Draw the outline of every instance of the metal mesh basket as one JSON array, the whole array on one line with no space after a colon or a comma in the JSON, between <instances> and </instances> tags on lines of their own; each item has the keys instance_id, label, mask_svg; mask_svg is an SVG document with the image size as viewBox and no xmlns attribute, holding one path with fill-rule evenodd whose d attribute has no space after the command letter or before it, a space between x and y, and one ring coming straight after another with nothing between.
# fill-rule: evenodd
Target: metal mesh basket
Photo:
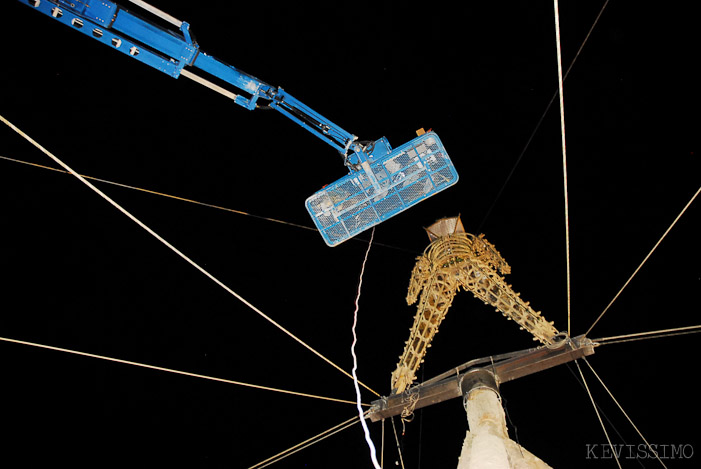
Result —
<instances>
[{"instance_id":1,"label":"metal mesh basket","mask_svg":"<svg viewBox=\"0 0 701 469\"><path fill-rule=\"evenodd\" d=\"M395 149L383 157L369 161L373 179L364 171L354 171L319 191L307 199L306 207L326 243L330 246L335 246L348 239L405 210L423 200L449 187L458 181L458 174L439 138L434 132L428 132Z\"/></svg>"}]
</instances>

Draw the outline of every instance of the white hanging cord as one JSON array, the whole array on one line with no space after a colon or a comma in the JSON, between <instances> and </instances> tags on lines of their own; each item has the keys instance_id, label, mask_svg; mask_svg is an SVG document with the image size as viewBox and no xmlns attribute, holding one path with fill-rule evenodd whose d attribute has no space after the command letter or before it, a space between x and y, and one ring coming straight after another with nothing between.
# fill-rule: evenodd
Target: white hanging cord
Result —
<instances>
[{"instance_id":1,"label":"white hanging cord","mask_svg":"<svg viewBox=\"0 0 701 469\"><path fill-rule=\"evenodd\" d=\"M570 265L570 245L568 195L566 146L564 108L563 85L563 76L561 54L560 36L559 15L559 9L558 0L554 0L554 7L556 38L557 59L560 112L562 151L563 180L564 188L565 234L566 254L567 312L567 327L568 335L571 335L571 288Z\"/></svg>"},{"instance_id":2,"label":"white hanging cord","mask_svg":"<svg viewBox=\"0 0 701 469\"><path fill-rule=\"evenodd\" d=\"M598 408L594 400L577 360L574 361L580 374L582 381L589 396L591 401L600 424L613 454L615 458L619 468L622 469L622 467L611 442L610 438L599 413Z\"/></svg>"},{"instance_id":3,"label":"white hanging cord","mask_svg":"<svg viewBox=\"0 0 701 469\"><path fill-rule=\"evenodd\" d=\"M589 328L584 335L587 336L620 295L656 249L660 244L693 202L701 191L701 186L699 188L662 236L661 237L644 259L610 302Z\"/></svg>"},{"instance_id":4,"label":"white hanging cord","mask_svg":"<svg viewBox=\"0 0 701 469\"><path fill-rule=\"evenodd\" d=\"M586 358L587 357L582 357L584 361L595 376L617 406L644 442L649 450L654 454L656 458L661 465L667 469L666 465L662 461L659 457L657 452L654 450L628 415L599 376L595 371Z\"/></svg>"},{"instance_id":5,"label":"white hanging cord","mask_svg":"<svg viewBox=\"0 0 701 469\"><path fill-rule=\"evenodd\" d=\"M0 114L0 120L41 151L95 192L147 232L219 286L283 332L323 360L350 378L354 378L349 373L310 346L256 307L180 251L133 215L116 202L109 197L54 155L2 116ZM363 383L359 383L364 387L377 396L381 396L376 392Z\"/></svg>"},{"instance_id":6,"label":"white hanging cord","mask_svg":"<svg viewBox=\"0 0 701 469\"><path fill-rule=\"evenodd\" d=\"M357 341L356 327L358 320L359 303L361 292L363 277L367 260L374 237L375 228L373 227L369 244L368 245L362 265L359 280L357 294L355 302L354 318L352 328L353 341L351 347L351 352L353 359L353 365L352 372L357 402L357 408L366 440L370 450L371 459L375 469L382 469L377 460L376 449L371 438L364 415L364 412L361 405L361 396L358 384L357 371L358 364L355 352L355 348Z\"/></svg>"},{"instance_id":7,"label":"white hanging cord","mask_svg":"<svg viewBox=\"0 0 701 469\"><path fill-rule=\"evenodd\" d=\"M35 347L55 351L61 352L123 364L192 377L241 386L261 390L269 391L298 396L356 405L356 401L351 401L322 396L286 390L265 386L252 384L221 378L214 377L190 372L181 371L173 369L115 358L63 348L19 340L4 337L0 337L0 341ZM363 405L368 406L368 404Z\"/></svg>"}]
</instances>

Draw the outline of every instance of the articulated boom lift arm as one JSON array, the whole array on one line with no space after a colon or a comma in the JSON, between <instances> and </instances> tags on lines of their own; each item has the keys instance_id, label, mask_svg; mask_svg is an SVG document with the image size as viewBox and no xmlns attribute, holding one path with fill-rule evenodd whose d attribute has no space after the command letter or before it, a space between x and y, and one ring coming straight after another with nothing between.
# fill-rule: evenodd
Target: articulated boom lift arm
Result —
<instances>
[{"instance_id":1,"label":"articulated boom lift arm","mask_svg":"<svg viewBox=\"0 0 701 469\"><path fill-rule=\"evenodd\" d=\"M236 104L250 110L257 108L259 98L269 101L268 106L279 111L325 141L344 154L350 149L363 150L359 144L353 145L357 138L303 104L280 88L276 88L201 51L199 45L192 39L189 23L178 20L144 2L129 0L178 28L175 32L145 20L113 2L102 0L29 0L28 3L40 11L92 37L109 46L175 78L185 76L216 90L233 99ZM201 70L237 88L248 95L232 93L185 69L186 66Z\"/></svg>"},{"instance_id":2,"label":"articulated boom lift arm","mask_svg":"<svg viewBox=\"0 0 701 469\"><path fill-rule=\"evenodd\" d=\"M174 30L146 20L110 0L19 0L24 3L74 29L175 78L185 76L222 94L248 110L264 107L275 109L339 151L350 171L349 175L327 186L307 200L307 208L327 244L334 246L400 212L457 182L457 173L435 132L428 132L394 150L385 137L369 144L363 144L353 135L308 107L279 87L274 87L203 52L191 36L188 23L181 21L141 0L128 0L161 20L178 28ZM236 88L236 93L193 72L189 68L198 70Z\"/></svg>"}]
</instances>

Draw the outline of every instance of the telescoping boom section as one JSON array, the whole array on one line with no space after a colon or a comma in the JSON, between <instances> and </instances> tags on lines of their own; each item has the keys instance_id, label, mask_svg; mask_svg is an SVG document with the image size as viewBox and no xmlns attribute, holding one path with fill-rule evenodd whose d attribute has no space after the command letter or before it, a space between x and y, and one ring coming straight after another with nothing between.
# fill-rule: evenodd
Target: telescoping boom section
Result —
<instances>
[{"instance_id":1,"label":"telescoping boom section","mask_svg":"<svg viewBox=\"0 0 701 469\"><path fill-rule=\"evenodd\" d=\"M459 175L435 132L418 132L418 137L393 150L385 136L373 142L364 142L308 107L279 87L274 87L203 52L191 36L188 23L181 21L141 0L127 0L141 9L138 15L113 2L105 0L19 0L40 12L128 56L175 78L185 76L224 95L248 110L264 107L276 110L337 150L342 156L350 174L326 186L306 200L306 208L327 245L335 246L401 212L456 183Z\"/></svg>"}]
</instances>

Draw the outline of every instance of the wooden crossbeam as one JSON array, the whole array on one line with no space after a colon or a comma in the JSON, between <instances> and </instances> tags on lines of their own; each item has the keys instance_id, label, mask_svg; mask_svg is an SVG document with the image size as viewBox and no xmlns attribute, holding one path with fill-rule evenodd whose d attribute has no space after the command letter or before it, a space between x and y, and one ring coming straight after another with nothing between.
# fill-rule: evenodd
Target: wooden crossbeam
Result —
<instances>
[{"instance_id":1,"label":"wooden crossbeam","mask_svg":"<svg viewBox=\"0 0 701 469\"><path fill-rule=\"evenodd\" d=\"M544 346L513 353L471 361L451 371L447 372L420 385L408 389L404 392L379 399L373 402L367 417L374 422L400 414L405 410L411 411L465 395L464 387L469 381L469 376L477 370L485 370L491 372L500 384L560 365L593 354L596 343L583 336L568 338L551 346ZM477 362L483 366L476 366Z\"/></svg>"}]
</instances>

